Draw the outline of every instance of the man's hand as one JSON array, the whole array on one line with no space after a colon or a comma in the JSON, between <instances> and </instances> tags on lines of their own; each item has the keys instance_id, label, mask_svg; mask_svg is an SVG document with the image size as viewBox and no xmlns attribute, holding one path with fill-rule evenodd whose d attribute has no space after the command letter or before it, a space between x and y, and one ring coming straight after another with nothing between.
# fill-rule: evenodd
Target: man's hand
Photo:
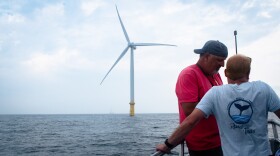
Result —
<instances>
[{"instance_id":1,"label":"man's hand","mask_svg":"<svg viewBox=\"0 0 280 156\"><path fill-rule=\"evenodd\" d=\"M157 151L160 151L166 153L170 153L171 148L170 150L165 144L158 144L156 148Z\"/></svg>"}]
</instances>

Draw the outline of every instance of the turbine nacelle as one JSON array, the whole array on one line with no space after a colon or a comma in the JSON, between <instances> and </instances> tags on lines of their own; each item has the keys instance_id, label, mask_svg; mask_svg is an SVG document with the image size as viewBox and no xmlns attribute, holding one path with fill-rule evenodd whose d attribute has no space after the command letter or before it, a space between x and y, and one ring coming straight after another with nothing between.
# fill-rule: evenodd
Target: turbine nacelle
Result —
<instances>
[{"instance_id":1,"label":"turbine nacelle","mask_svg":"<svg viewBox=\"0 0 280 156\"><path fill-rule=\"evenodd\" d=\"M127 44L129 45L128 46L134 50L136 50L136 45L132 42Z\"/></svg>"}]
</instances>

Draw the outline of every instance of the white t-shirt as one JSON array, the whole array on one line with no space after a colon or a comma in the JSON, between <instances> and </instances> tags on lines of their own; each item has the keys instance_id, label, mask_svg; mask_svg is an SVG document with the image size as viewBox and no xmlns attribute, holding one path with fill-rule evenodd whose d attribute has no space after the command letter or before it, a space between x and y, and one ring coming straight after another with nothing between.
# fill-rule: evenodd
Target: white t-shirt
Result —
<instances>
[{"instance_id":1,"label":"white t-shirt","mask_svg":"<svg viewBox=\"0 0 280 156\"><path fill-rule=\"evenodd\" d=\"M219 128L224 156L267 156L271 154L270 146L268 138L267 122L268 112L273 112L280 109L280 103L279 98L269 85L260 81L256 81L252 82L247 82L239 85L235 84L231 84L220 86L215 86L210 90L206 94L196 107L205 113L206 118L211 114L215 115Z\"/></svg>"}]
</instances>

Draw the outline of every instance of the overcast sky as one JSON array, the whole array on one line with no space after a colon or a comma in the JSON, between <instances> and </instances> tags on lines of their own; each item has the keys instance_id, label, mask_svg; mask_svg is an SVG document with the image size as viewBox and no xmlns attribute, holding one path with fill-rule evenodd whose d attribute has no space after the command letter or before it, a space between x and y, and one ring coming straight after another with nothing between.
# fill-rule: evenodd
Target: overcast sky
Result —
<instances>
[{"instance_id":1,"label":"overcast sky","mask_svg":"<svg viewBox=\"0 0 280 156\"><path fill-rule=\"evenodd\" d=\"M244 54L253 58L251 77L251 81L261 80L267 82L280 96L280 17L280 0L253 0L249 1L237 0L140 0L32 0L0 0L0 114L73 114L112 113L129 113L129 103L130 99L129 88L129 61L130 53L126 54L100 86L100 82L127 45L126 41L119 22L115 6L118 6L119 12L131 41L136 42L150 42L174 44L178 47L140 47L135 50L135 113L178 113L177 98L175 92L175 86L178 75L183 68L197 61L199 55L193 54L193 49L201 48L207 40L218 40L226 44L229 50L229 56L235 55L235 45L233 31L237 30L238 53ZM220 71L225 84L224 67Z\"/></svg>"}]
</instances>

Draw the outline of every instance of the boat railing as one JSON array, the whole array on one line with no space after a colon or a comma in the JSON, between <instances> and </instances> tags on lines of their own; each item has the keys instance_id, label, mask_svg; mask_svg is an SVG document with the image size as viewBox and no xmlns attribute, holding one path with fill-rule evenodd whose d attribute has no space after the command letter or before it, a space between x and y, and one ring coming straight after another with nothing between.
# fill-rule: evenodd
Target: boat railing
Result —
<instances>
[{"instance_id":1,"label":"boat railing","mask_svg":"<svg viewBox=\"0 0 280 156\"><path fill-rule=\"evenodd\" d=\"M272 138L270 137L269 139L271 147L271 148L273 155L280 149L280 140L278 134L278 128L280 128L280 122L274 119L268 119L268 124L271 124L272 128L273 137ZM181 147L180 156L189 155L188 153L185 153L184 148L184 143L185 142L181 143ZM159 151L158 151L151 155L152 156L162 156L166 154L166 153Z\"/></svg>"},{"instance_id":2,"label":"boat railing","mask_svg":"<svg viewBox=\"0 0 280 156\"><path fill-rule=\"evenodd\" d=\"M273 137L271 137L269 138L272 154L273 152L273 155L279 150L280 146L280 142L278 134L278 129L280 126L280 122L274 119L268 119L268 124L271 124L272 129Z\"/></svg>"},{"instance_id":3,"label":"boat railing","mask_svg":"<svg viewBox=\"0 0 280 156\"><path fill-rule=\"evenodd\" d=\"M165 153L166 155L166 153L159 151L158 151L153 154L149 156L163 156Z\"/></svg>"}]
</instances>

